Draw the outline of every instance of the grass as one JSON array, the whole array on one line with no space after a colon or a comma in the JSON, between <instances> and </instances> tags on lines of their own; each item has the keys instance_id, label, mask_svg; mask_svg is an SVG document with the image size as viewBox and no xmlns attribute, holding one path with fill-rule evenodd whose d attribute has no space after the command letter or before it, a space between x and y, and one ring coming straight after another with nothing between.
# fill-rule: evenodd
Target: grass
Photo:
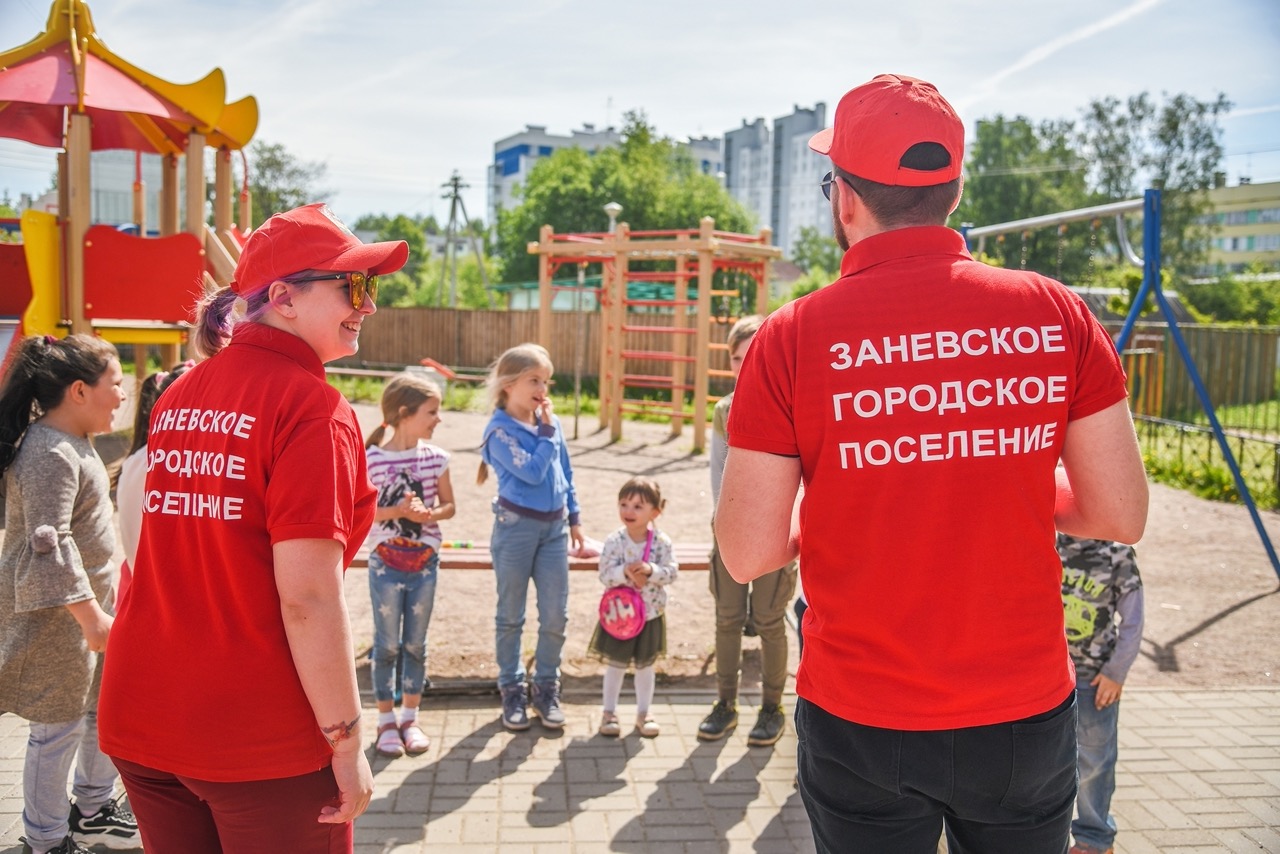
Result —
<instances>
[{"instance_id":1,"label":"grass","mask_svg":"<svg viewBox=\"0 0 1280 854\"><path fill-rule=\"evenodd\" d=\"M1216 410L1217 419L1226 429L1245 431L1262 435L1280 437L1280 400L1274 399L1257 403L1219 406ZM1193 424L1209 425L1208 416L1198 406L1191 418Z\"/></svg>"},{"instance_id":2,"label":"grass","mask_svg":"<svg viewBox=\"0 0 1280 854\"><path fill-rule=\"evenodd\" d=\"M1175 424L1140 421L1138 427L1139 439L1148 474L1154 481L1167 484L1207 499L1242 504L1242 498L1216 439L1207 429ZM1277 445L1270 441L1228 437L1228 443L1248 489L1258 507L1266 509L1280 509L1280 490L1277 485Z\"/></svg>"}]
</instances>

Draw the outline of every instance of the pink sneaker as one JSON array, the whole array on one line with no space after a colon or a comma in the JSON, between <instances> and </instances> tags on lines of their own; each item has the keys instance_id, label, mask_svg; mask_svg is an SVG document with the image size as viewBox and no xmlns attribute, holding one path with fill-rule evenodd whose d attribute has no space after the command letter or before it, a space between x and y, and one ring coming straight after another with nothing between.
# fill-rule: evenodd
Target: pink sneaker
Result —
<instances>
[{"instance_id":1,"label":"pink sneaker","mask_svg":"<svg viewBox=\"0 0 1280 854\"><path fill-rule=\"evenodd\" d=\"M411 756L416 756L424 753L430 748L430 740L418 725L416 720L400 724L399 732L403 743L404 752Z\"/></svg>"}]
</instances>

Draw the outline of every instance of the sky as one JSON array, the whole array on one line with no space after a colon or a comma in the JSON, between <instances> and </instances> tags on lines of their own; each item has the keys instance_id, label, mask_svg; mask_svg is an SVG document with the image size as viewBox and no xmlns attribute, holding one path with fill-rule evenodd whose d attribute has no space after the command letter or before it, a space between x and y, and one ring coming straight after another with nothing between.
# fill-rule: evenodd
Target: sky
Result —
<instances>
[{"instance_id":1,"label":"sky","mask_svg":"<svg viewBox=\"0 0 1280 854\"><path fill-rule=\"evenodd\" d=\"M1235 105L1222 124L1228 182L1280 180L1280 2L1271 0L1100 0L921 0L821 2L814 0L608 3L597 0L465 0L219 0L89 0L97 34L117 55L155 75L184 84L222 67L231 101L253 94L261 112L256 139L281 144L298 159L327 165L321 188L340 217L352 222L367 213L449 216L442 186L456 169L469 186L462 197L471 218L484 217L486 171L496 141L536 123L561 136L589 124L621 127L625 111L642 110L659 134L677 139L723 133L762 116L769 120L825 101L829 123L842 93L881 72L901 73L930 80L954 104L971 134L977 120L996 116L1073 120L1096 97L1186 93L1208 102L1223 92ZM43 192L55 167L52 151L0 139L0 196ZM46 25L50 0L0 0L0 51L33 39Z\"/></svg>"}]
</instances>

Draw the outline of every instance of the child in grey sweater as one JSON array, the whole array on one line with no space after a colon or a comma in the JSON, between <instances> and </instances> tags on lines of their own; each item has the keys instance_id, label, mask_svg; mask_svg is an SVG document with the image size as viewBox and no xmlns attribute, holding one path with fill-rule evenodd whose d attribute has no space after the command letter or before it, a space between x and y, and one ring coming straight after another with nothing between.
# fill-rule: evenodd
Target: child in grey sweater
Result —
<instances>
[{"instance_id":1,"label":"child in grey sweater","mask_svg":"<svg viewBox=\"0 0 1280 854\"><path fill-rule=\"evenodd\" d=\"M74 334L66 338L32 337L21 343L0 397L0 474L4 482L5 536L0 553L0 714L11 712L29 721L30 731L24 767L24 852L88 853L81 843L133 848L139 845L135 819L112 799L118 772L98 747L96 717L99 659L112 624L114 527L107 472L89 437L111 430L114 414L123 401L122 372L114 347L98 338ZM65 783L78 753L70 805Z\"/></svg>"}]
</instances>

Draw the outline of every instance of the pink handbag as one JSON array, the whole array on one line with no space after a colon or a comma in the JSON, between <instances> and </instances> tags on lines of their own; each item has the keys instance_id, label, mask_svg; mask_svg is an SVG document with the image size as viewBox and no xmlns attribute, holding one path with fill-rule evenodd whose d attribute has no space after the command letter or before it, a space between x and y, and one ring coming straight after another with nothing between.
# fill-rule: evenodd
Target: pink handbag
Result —
<instances>
[{"instance_id":1,"label":"pink handbag","mask_svg":"<svg viewBox=\"0 0 1280 854\"><path fill-rule=\"evenodd\" d=\"M642 631L646 621L646 609L641 591L627 583L604 590L599 607L599 618L602 629L617 640L628 640L634 638ZM648 533L642 560L647 562L650 555L654 534L651 529Z\"/></svg>"}]
</instances>

